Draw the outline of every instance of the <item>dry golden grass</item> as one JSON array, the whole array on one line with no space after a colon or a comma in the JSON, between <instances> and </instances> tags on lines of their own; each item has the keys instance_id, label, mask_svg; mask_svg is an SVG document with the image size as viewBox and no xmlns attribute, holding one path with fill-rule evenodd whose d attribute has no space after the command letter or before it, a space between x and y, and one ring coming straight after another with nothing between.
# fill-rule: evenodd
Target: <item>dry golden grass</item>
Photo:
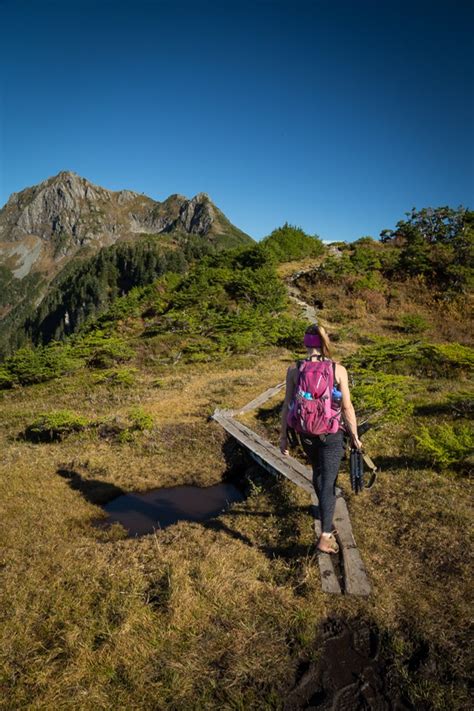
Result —
<instances>
[{"instance_id":1,"label":"dry golden grass","mask_svg":"<svg viewBox=\"0 0 474 711\"><path fill-rule=\"evenodd\" d=\"M120 525L104 531L91 524L102 512L98 504L121 491L127 492L186 483L208 485L221 481L227 470L222 430L206 419L215 407L238 407L283 379L291 357L286 351L275 349L263 355L249 355L191 368L178 364L169 370L142 359L135 387L125 388L96 383L94 374L82 372L60 380L0 394L2 429L0 436L0 579L0 708L7 709L199 709L278 709L293 682L298 661L316 656L314 643L319 623L329 615L364 616L378 623L387 649L395 655L414 702L434 708L466 709L467 662L465 658L469 615L468 482L418 467L410 458L409 437L415 419L366 434L367 448L383 462L376 488L357 497L349 493L346 473L340 477L350 508L354 532L375 591L369 600L327 596L321 592L308 496L286 481L255 480L247 499L214 520L201 524L183 522L153 535L128 540ZM59 443L32 444L19 436L38 414L67 408L92 420L123 418L137 405L154 419L154 428L125 443L100 438L95 428L69 436ZM281 395L266 405L269 416L264 422L257 412L245 419L276 443L278 431L276 407ZM428 645L436 672L409 669L409 662L422 644ZM82 484L79 491L59 471L75 472ZM436 396L442 400L444 384Z\"/></svg>"}]
</instances>

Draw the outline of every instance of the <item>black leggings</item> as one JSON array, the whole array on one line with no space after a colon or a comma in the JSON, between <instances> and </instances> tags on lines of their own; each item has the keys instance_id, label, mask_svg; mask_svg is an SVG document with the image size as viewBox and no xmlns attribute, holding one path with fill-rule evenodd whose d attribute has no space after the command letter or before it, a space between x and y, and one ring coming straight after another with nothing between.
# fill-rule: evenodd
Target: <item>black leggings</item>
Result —
<instances>
[{"instance_id":1,"label":"black leggings","mask_svg":"<svg viewBox=\"0 0 474 711\"><path fill-rule=\"evenodd\" d=\"M333 530L332 523L336 501L335 486L343 453L343 430L331 434L318 436L302 434L300 436L302 446L311 463L313 470L313 484L319 500L319 507L322 531L328 533Z\"/></svg>"}]
</instances>

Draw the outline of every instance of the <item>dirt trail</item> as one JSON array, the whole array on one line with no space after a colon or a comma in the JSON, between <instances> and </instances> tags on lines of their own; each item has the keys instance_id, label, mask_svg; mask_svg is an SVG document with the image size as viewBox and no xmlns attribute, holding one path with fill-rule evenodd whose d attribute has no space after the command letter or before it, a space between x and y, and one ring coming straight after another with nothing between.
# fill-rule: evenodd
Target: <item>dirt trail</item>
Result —
<instances>
[{"instance_id":1,"label":"dirt trail","mask_svg":"<svg viewBox=\"0 0 474 711\"><path fill-rule=\"evenodd\" d=\"M284 280L287 288L289 298L301 309L301 316L309 322L313 323L317 322L321 324L329 334L338 330L337 325L324 318L316 307L305 301L302 297L301 291L297 285L296 280L305 274L313 272L316 266L314 266L308 269L300 270L285 276ZM356 344L349 342L337 342L337 346L335 349L341 357L351 354L356 348Z\"/></svg>"}]
</instances>

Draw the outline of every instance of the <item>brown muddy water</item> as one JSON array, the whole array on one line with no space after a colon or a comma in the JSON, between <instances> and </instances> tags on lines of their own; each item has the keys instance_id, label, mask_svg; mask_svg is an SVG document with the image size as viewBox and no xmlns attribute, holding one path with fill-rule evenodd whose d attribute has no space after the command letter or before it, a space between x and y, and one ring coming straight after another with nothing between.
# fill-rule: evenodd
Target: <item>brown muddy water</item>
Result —
<instances>
[{"instance_id":1,"label":"brown muddy water","mask_svg":"<svg viewBox=\"0 0 474 711\"><path fill-rule=\"evenodd\" d=\"M235 485L228 483L221 483L210 487L187 486L154 489L147 492L125 494L115 498L103 506L104 511L108 514L108 518L96 521L95 525L99 527L106 527L118 521L128 532L128 537L142 536L167 527L179 521L191 521L196 522L208 520L217 516L223 512L233 503L241 501L246 497Z\"/></svg>"}]
</instances>

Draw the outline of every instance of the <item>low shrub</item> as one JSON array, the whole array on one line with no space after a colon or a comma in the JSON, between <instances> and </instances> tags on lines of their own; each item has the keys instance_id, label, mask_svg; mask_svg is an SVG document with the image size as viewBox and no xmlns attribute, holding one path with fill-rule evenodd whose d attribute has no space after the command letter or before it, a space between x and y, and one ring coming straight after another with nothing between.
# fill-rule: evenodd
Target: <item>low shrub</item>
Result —
<instances>
[{"instance_id":1,"label":"low shrub","mask_svg":"<svg viewBox=\"0 0 474 711\"><path fill-rule=\"evenodd\" d=\"M5 368L0 368L0 389L7 389L12 388L17 381L15 377Z\"/></svg>"},{"instance_id":2,"label":"low shrub","mask_svg":"<svg viewBox=\"0 0 474 711\"><path fill-rule=\"evenodd\" d=\"M351 389L352 399L357 412L372 413L383 411L383 419L394 422L399 422L412 413L414 408L414 404L409 397L413 387L413 380L405 376L388 374L360 369L351 371L353 383Z\"/></svg>"},{"instance_id":3,"label":"low shrub","mask_svg":"<svg viewBox=\"0 0 474 711\"><path fill-rule=\"evenodd\" d=\"M124 339L119 336L111 336L105 333L101 330L95 330L76 340L74 344L74 351L80 358L84 359L88 367L92 368L107 369L118 363L130 360L134 354L133 350Z\"/></svg>"},{"instance_id":4,"label":"low shrub","mask_svg":"<svg viewBox=\"0 0 474 711\"><path fill-rule=\"evenodd\" d=\"M141 431L152 430L154 423L153 417L147 413L140 407L135 407L130 410L129 416L131 423L130 429Z\"/></svg>"},{"instance_id":5,"label":"low shrub","mask_svg":"<svg viewBox=\"0 0 474 711\"><path fill-rule=\"evenodd\" d=\"M82 431L91 424L87 419L68 410L63 410L39 415L34 422L27 426L24 432L24 437L28 440L34 442L49 442L60 441L66 436L74 432Z\"/></svg>"},{"instance_id":6,"label":"low shrub","mask_svg":"<svg viewBox=\"0 0 474 711\"><path fill-rule=\"evenodd\" d=\"M448 415L458 418L468 418L474 416L474 392L466 390L453 392L448 394L447 398L443 401L425 403L416 407L415 414L423 416L438 415ZM436 392L439 388L433 385L428 388L428 392Z\"/></svg>"},{"instance_id":7,"label":"low shrub","mask_svg":"<svg viewBox=\"0 0 474 711\"><path fill-rule=\"evenodd\" d=\"M103 383L112 386L132 387L136 381L136 374L138 373L138 369L134 368L124 368L120 369L110 369L100 373L95 377L95 382L99 383Z\"/></svg>"},{"instance_id":8,"label":"low shrub","mask_svg":"<svg viewBox=\"0 0 474 711\"><path fill-rule=\"evenodd\" d=\"M474 465L474 428L467 424L451 424L443 423L431 427L421 426L419 433L415 435L416 448L419 454L428 460L431 464L440 469L452 468L463 471Z\"/></svg>"},{"instance_id":9,"label":"low shrub","mask_svg":"<svg viewBox=\"0 0 474 711\"><path fill-rule=\"evenodd\" d=\"M447 403L453 413L458 416L465 417L474 416L474 393L472 392L463 390L451 393L447 396Z\"/></svg>"},{"instance_id":10,"label":"low shrub","mask_svg":"<svg viewBox=\"0 0 474 711\"><path fill-rule=\"evenodd\" d=\"M402 331L409 334L417 334L422 333L429 328L429 324L423 316L419 314L413 313L415 314L404 314L400 316L400 326Z\"/></svg>"},{"instance_id":11,"label":"low shrub","mask_svg":"<svg viewBox=\"0 0 474 711\"><path fill-rule=\"evenodd\" d=\"M46 346L40 346L35 348L23 347L17 351L5 361L5 369L9 377L23 385L27 385L47 381L73 371L81 366L81 360L69 345L56 342Z\"/></svg>"},{"instance_id":12,"label":"low shrub","mask_svg":"<svg viewBox=\"0 0 474 711\"><path fill-rule=\"evenodd\" d=\"M138 434L152 430L154 426L154 419L140 407L136 407L131 409L126 417L116 416L110 419L107 419L97 423L99 436L104 439L114 442L124 443L136 441Z\"/></svg>"},{"instance_id":13,"label":"low shrub","mask_svg":"<svg viewBox=\"0 0 474 711\"><path fill-rule=\"evenodd\" d=\"M457 343L445 344L434 344L418 341L388 341L384 339L377 339L376 343L362 348L354 354L348 358L347 365L352 368L359 368L395 374L406 374L421 375L429 377L440 377L451 378L469 374L474 368L474 349Z\"/></svg>"}]
</instances>

